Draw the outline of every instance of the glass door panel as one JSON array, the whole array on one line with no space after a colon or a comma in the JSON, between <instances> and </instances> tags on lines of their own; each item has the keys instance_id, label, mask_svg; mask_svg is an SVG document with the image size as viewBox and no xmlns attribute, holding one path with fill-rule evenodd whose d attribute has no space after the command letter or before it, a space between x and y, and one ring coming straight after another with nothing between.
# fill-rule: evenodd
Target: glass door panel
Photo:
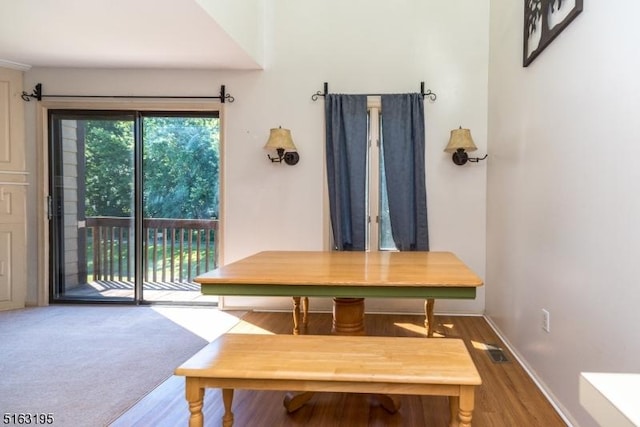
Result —
<instances>
[{"instance_id":1,"label":"glass door panel","mask_svg":"<svg viewBox=\"0 0 640 427\"><path fill-rule=\"evenodd\" d=\"M143 164L143 293L145 301L217 302L217 297L201 295L199 285L193 282L193 277L215 268L217 257L217 238L219 211L219 118L208 113L208 115L191 115L144 114L142 118Z\"/></svg>"},{"instance_id":2,"label":"glass door panel","mask_svg":"<svg viewBox=\"0 0 640 427\"><path fill-rule=\"evenodd\" d=\"M134 190L135 116L124 114L115 115L96 112L84 112L50 111L50 168L51 172L49 214L51 222L51 292L53 300L88 300L133 301L135 297L135 234L134 230L135 198Z\"/></svg>"}]
</instances>

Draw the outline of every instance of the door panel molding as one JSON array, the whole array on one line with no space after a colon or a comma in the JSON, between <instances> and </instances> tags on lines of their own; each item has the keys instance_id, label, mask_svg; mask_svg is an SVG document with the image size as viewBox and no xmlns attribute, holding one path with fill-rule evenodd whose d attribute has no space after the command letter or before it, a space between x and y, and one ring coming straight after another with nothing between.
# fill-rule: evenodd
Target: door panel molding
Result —
<instances>
[{"instance_id":1,"label":"door panel molding","mask_svg":"<svg viewBox=\"0 0 640 427\"><path fill-rule=\"evenodd\" d=\"M24 308L26 302L27 288L26 229L26 191L28 186L25 159L25 126L23 101L20 96L23 84L23 71L0 68L0 310Z\"/></svg>"}]
</instances>

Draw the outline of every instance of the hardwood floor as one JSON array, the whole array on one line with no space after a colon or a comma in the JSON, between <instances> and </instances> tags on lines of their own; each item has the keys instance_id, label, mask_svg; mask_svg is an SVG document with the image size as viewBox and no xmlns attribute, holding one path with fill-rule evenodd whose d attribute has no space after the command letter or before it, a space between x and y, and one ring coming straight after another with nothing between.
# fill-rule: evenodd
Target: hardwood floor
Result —
<instances>
[{"instance_id":1,"label":"hardwood floor","mask_svg":"<svg viewBox=\"0 0 640 427\"><path fill-rule=\"evenodd\" d=\"M443 336L461 338L465 341L484 383L477 388L473 426L537 426L544 427L565 426L564 422L483 318L466 316L436 316L436 339ZM448 403L445 397L401 396L401 409L395 414L390 414L383 409L373 396L335 393L317 393L312 400L295 413L288 415L282 404L283 392L237 390L234 396L235 426L349 426L448 426ZM184 394L184 378L173 376L114 422L111 426L169 426L188 425L188 409ZM366 334L382 336L406 336L427 338L423 315L379 315L367 314L365 320ZM291 313L253 312L248 314L230 331L234 333L263 333L290 334L292 329ZM205 426L219 426L223 411L220 390L211 389L206 392L204 412ZM310 313L307 334L331 334L331 314ZM507 362L494 362L488 353L489 348L502 350Z\"/></svg>"}]
</instances>

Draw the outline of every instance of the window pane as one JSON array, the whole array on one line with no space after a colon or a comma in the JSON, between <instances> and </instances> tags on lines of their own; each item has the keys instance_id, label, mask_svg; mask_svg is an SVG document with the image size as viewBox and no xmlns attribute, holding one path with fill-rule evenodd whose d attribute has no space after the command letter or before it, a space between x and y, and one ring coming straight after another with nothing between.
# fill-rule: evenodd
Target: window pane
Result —
<instances>
[{"instance_id":1,"label":"window pane","mask_svg":"<svg viewBox=\"0 0 640 427\"><path fill-rule=\"evenodd\" d=\"M380 163L379 161L380 192L379 223L379 250L397 250L396 246L393 240L390 223L388 197L387 190L385 169L384 168L384 156L382 147L384 143L381 136L381 142L379 152ZM383 135L381 131L379 135Z\"/></svg>"}]
</instances>

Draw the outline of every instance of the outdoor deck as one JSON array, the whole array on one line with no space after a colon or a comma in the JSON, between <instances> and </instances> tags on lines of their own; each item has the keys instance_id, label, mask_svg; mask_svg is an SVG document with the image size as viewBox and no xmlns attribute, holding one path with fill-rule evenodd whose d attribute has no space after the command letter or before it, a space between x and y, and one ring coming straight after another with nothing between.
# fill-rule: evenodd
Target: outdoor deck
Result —
<instances>
[{"instance_id":1,"label":"outdoor deck","mask_svg":"<svg viewBox=\"0 0 640 427\"><path fill-rule=\"evenodd\" d=\"M142 261L143 301L157 301L217 303L218 297L201 295L199 284L192 282L195 277L216 267L218 220L192 219L154 219L144 219L142 233ZM60 297L67 299L96 300L132 300L134 296L134 285L136 266L134 222L132 218L110 217L91 217L86 219L76 245L69 246L80 249L77 256L69 254L70 258L78 260L78 270L72 270L65 276L65 284Z\"/></svg>"},{"instance_id":2,"label":"outdoor deck","mask_svg":"<svg viewBox=\"0 0 640 427\"><path fill-rule=\"evenodd\" d=\"M217 304L218 300L218 296L202 295L198 284L193 282L157 282L145 281L143 285L144 300L155 302L183 302ZM85 300L105 300L132 299L134 294L134 285L133 281L119 280L98 280L67 290L64 296L67 298L75 298Z\"/></svg>"}]
</instances>

